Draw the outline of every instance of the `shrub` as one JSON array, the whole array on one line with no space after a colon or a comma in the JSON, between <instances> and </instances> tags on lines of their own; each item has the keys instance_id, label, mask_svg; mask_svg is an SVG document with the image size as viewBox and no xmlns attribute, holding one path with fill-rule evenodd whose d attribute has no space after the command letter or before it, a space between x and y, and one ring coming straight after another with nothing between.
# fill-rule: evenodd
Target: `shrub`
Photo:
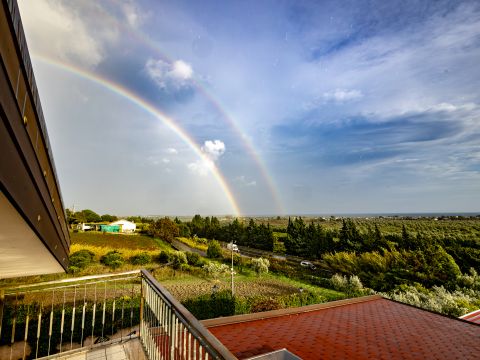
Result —
<instances>
[{"instance_id":1,"label":"shrub","mask_svg":"<svg viewBox=\"0 0 480 360\"><path fill-rule=\"evenodd\" d=\"M209 277L213 277L215 279L230 272L230 268L226 265L224 264L220 264L212 262L207 263L209 264L205 264L202 268Z\"/></svg>"},{"instance_id":2,"label":"shrub","mask_svg":"<svg viewBox=\"0 0 480 360\"><path fill-rule=\"evenodd\" d=\"M235 314L235 299L227 289L211 295L207 294L184 301L183 304L196 318L201 320L206 319L224 316L230 316Z\"/></svg>"},{"instance_id":3,"label":"shrub","mask_svg":"<svg viewBox=\"0 0 480 360\"><path fill-rule=\"evenodd\" d=\"M69 271L73 272L74 273L90 265L94 258L95 254L93 252L84 249L82 250L77 251L70 255L69 260Z\"/></svg>"},{"instance_id":4,"label":"shrub","mask_svg":"<svg viewBox=\"0 0 480 360\"><path fill-rule=\"evenodd\" d=\"M171 260L171 254L169 252L165 251L161 251L158 256L157 261L158 259L158 262L165 264L169 263Z\"/></svg>"},{"instance_id":5,"label":"shrub","mask_svg":"<svg viewBox=\"0 0 480 360\"><path fill-rule=\"evenodd\" d=\"M478 308L480 301L480 294L472 290L460 291L458 290L450 292L442 286L439 287L435 286L429 291L417 285L416 287L412 286L406 286L391 293L383 295L392 299L398 301L426 309L457 317L465 314Z\"/></svg>"},{"instance_id":6,"label":"shrub","mask_svg":"<svg viewBox=\"0 0 480 360\"><path fill-rule=\"evenodd\" d=\"M180 269L183 265L187 265L187 257L184 252L178 251L176 251L172 253L171 259L172 263L172 267L175 269Z\"/></svg>"},{"instance_id":7,"label":"shrub","mask_svg":"<svg viewBox=\"0 0 480 360\"><path fill-rule=\"evenodd\" d=\"M362 283L358 276L354 275L348 277L337 274L334 274L330 280L332 285L335 290L343 292L349 295L360 295L364 293L364 288Z\"/></svg>"},{"instance_id":8,"label":"shrub","mask_svg":"<svg viewBox=\"0 0 480 360\"><path fill-rule=\"evenodd\" d=\"M469 288L475 290L480 290L480 277L474 268L470 268L469 274L465 274L458 277L457 279L457 283L460 287Z\"/></svg>"},{"instance_id":9,"label":"shrub","mask_svg":"<svg viewBox=\"0 0 480 360\"><path fill-rule=\"evenodd\" d=\"M260 258L256 258L258 259L252 259L251 262L253 270L259 275L263 273L268 273L268 268L269 270L270 263L268 259Z\"/></svg>"},{"instance_id":10,"label":"shrub","mask_svg":"<svg viewBox=\"0 0 480 360\"><path fill-rule=\"evenodd\" d=\"M108 252L108 253L101 257L100 262L105 265L112 268L112 269L116 269L124 264L125 260L122 255L122 254L115 250Z\"/></svg>"},{"instance_id":11,"label":"shrub","mask_svg":"<svg viewBox=\"0 0 480 360\"><path fill-rule=\"evenodd\" d=\"M152 257L147 252L143 252L141 253L140 253L131 257L130 260L131 264L136 265L145 265L151 262L152 261Z\"/></svg>"},{"instance_id":12,"label":"shrub","mask_svg":"<svg viewBox=\"0 0 480 360\"><path fill-rule=\"evenodd\" d=\"M189 265L196 266L200 265L201 261L201 258L199 254L194 252L186 252L185 254Z\"/></svg>"},{"instance_id":13,"label":"shrub","mask_svg":"<svg viewBox=\"0 0 480 360\"><path fill-rule=\"evenodd\" d=\"M273 298L259 297L261 298L258 298L252 303L250 311L253 313L258 312L262 312L266 311L277 310L282 308L282 306L279 302L279 301Z\"/></svg>"},{"instance_id":14,"label":"shrub","mask_svg":"<svg viewBox=\"0 0 480 360\"><path fill-rule=\"evenodd\" d=\"M221 247L218 241L214 240L213 240L209 242L209 243L207 251L207 257L210 258L221 258L222 256L222 252Z\"/></svg>"},{"instance_id":15,"label":"shrub","mask_svg":"<svg viewBox=\"0 0 480 360\"><path fill-rule=\"evenodd\" d=\"M342 291L347 288L348 282L346 276L343 276L339 274L334 274L330 279L332 287L336 290L338 291Z\"/></svg>"}]
</instances>

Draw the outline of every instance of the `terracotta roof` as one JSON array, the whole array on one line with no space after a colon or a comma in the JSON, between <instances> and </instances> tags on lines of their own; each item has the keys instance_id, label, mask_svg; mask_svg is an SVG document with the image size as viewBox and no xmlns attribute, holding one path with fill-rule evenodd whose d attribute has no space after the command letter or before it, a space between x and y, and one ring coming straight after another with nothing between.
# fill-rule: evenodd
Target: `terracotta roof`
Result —
<instances>
[{"instance_id":1,"label":"terracotta roof","mask_svg":"<svg viewBox=\"0 0 480 360\"><path fill-rule=\"evenodd\" d=\"M461 319L478 324L480 324L480 309L478 310L477 310L462 316L459 318Z\"/></svg>"},{"instance_id":2,"label":"terracotta roof","mask_svg":"<svg viewBox=\"0 0 480 360\"><path fill-rule=\"evenodd\" d=\"M360 298L306 307L208 320L202 323L238 358L242 359L284 348L305 360L310 359L459 359L478 359L480 352L480 326L375 296Z\"/></svg>"}]
</instances>

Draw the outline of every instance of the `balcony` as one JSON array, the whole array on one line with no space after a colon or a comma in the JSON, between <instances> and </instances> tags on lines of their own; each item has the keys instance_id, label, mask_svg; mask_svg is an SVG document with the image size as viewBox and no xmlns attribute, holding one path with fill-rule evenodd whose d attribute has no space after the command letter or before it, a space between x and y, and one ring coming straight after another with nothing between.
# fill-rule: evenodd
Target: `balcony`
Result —
<instances>
[{"instance_id":1,"label":"balcony","mask_svg":"<svg viewBox=\"0 0 480 360\"><path fill-rule=\"evenodd\" d=\"M36 284L18 285L0 290L0 358L8 359L100 359L237 359L208 330L145 270L114 274L82 277Z\"/></svg>"}]
</instances>

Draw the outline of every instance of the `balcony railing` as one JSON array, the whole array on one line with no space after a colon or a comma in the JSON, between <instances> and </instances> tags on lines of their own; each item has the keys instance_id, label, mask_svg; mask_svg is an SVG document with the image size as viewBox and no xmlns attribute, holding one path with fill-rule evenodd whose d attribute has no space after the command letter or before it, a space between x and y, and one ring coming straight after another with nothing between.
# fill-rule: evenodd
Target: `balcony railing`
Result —
<instances>
[{"instance_id":1,"label":"balcony railing","mask_svg":"<svg viewBox=\"0 0 480 360\"><path fill-rule=\"evenodd\" d=\"M35 359L45 357L53 358L75 352L135 338L139 338L148 359L237 359L207 329L145 270L124 273L74 278L36 284L18 285L0 290L0 359Z\"/></svg>"}]
</instances>

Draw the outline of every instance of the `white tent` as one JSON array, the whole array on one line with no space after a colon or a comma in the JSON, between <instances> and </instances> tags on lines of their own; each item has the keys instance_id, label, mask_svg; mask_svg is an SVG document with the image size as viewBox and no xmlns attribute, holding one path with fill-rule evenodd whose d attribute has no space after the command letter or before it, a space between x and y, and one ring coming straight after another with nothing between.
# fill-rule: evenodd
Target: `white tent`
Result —
<instances>
[{"instance_id":1,"label":"white tent","mask_svg":"<svg viewBox=\"0 0 480 360\"><path fill-rule=\"evenodd\" d=\"M111 223L109 224L112 225L119 225L120 227L120 232L125 233L130 233L135 232L136 228L136 224L132 222L122 219L119 220Z\"/></svg>"}]
</instances>

